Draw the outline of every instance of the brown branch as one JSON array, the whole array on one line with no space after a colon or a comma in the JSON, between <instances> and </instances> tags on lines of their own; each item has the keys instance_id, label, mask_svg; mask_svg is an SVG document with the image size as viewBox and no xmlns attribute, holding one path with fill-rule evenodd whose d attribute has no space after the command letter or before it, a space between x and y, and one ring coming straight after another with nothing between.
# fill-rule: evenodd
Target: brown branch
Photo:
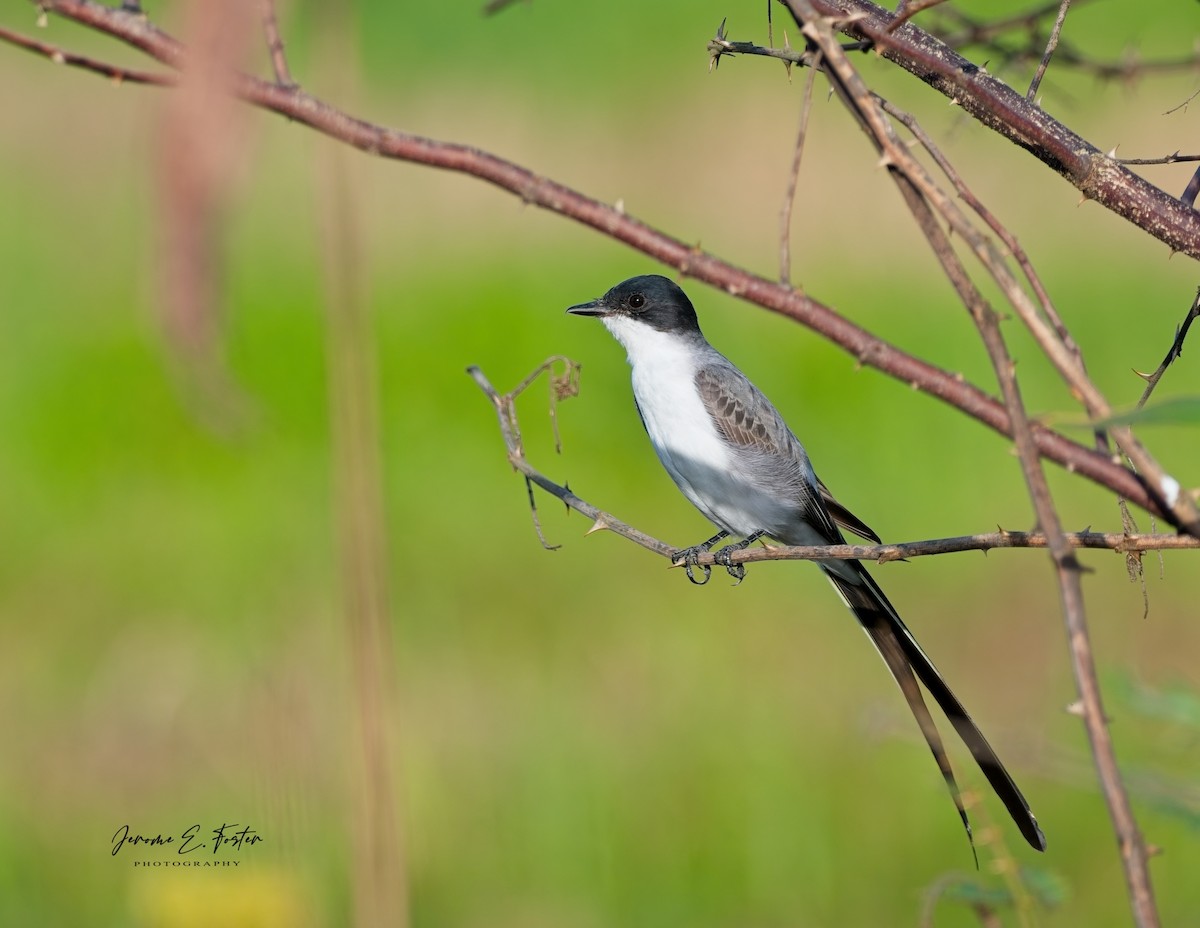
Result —
<instances>
[{"instance_id":1,"label":"brown branch","mask_svg":"<svg viewBox=\"0 0 1200 928\"><path fill-rule=\"evenodd\" d=\"M942 171L954 187L960 199L970 207L1001 240L1022 272L1039 303L1041 310L1051 322L1060 338L1076 358L1077 362L1082 365L1082 356L1077 344L1056 310L1044 285L1018 240L974 194L957 171L914 117L875 94L882 109L905 125Z\"/></svg>"},{"instance_id":2,"label":"brown branch","mask_svg":"<svg viewBox=\"0 0 1200 928\"><path fill-rule=\"evenodd\" d=\"M553 482L526 458L514 404L518 395L528 387L534 378L559 361L573 367L574 362L556 357L541 365L517 387L504 394L499 393L479 367L471 366L466 370L494 407L509 462L524 478L592 521L591 531L607 530L669 560L679 549L641 531L580 497L568 487ZM783 560L818 560L824 558L866 560L884 562L959 552L1022 548L1043 549L1049 544L1046 533L1000 530L973 535L878 545L768 546L738 550L729 554L733 564ZM1063 535L1071 547L1122 552L1160 550L1200 550L1200 539L1178 534L1129 534L1085 531ZM715 552L697 555L697 566L717 566Z\"/></svg>"},{"instance_id":3,"label":"brown branch","mask_svg":"<svg viewBox=\"0 0 1200 928\"><path fill-rule=\"evenodd\" d=\"M904 68L958 104L973 118L1026 150L1071 182L1088 199L1095 200L1175 250L1200 259L1200 214L1121 165L1013 89L967 59L946 44L910 22L889 33L894 14L868 0L818 0L814 5L820 15L835 19L841 32L857 40L873 42L882 56ZM788 3L794 15L797 4Z\"/></svg>"},{"instance_id":4,"label":"brown branch","mask_svg":"<svg viewBox=\"0 0 1200 928\"><path fill-rule=\"evenodd\" d=\"M1200 93L1200 88L1191 94L1182 102L1164 112L1164 115L1170 115L1181 109L1186 111L1188 106Z\"/></svg>"},{"instance_id":5,"label":"brown branch","mask_svg":"<svg viewBox=\"0 0 1200 928\"><path fill-rule=\"evenodd\" d=\"M1200 314L1200 291L1199 289L1183 321L1177 329L1173 342L1158 368L1151 375L1139 374L1148 383L1137 404L1137 408L1143 408L1169 366L1181 356L1184 342L1191 325Z\"/></svg>"},{"instance_id":6,"label":"brown branch","mask_svg":"<svg viewBox=\"0 0 1200 928\"><path fill-rule=\"evenodd\" d=\"M467 368L467 372L476 382L494 406L510 464L529 481L559 499L568 507L593 520L591 531L609 530L657 554L670 558L676 549L638 530L576 496L568 487L556 484L530 465L524 453L513 402L516 396L529 382L529 378L514 391L504 394L498 393L479 367L474 365ZM544 365L537 370L546 369Z\"/></svg>"},{"instance_id":7,"label":"brown branch","mask_svg":"<svg viewBox=\"0 0 1200 928\"><path fill-rule=\"evenodd\" d=\"M1200 155L1182 155L1177 151L1171 155L1155 158L1124 158L1116 159L1120 164L1133 165L1161 165L1185 162L1191 162L1200 161Z\"/></svg>"},{"instance_id":8,"label":"brown branch","mask_svg":"<svg viewBox=\"0 0 1200 928\"><path fill-rule=\"evenodd\" d=\"M1062 0L1060 7L1045 47L1045 51L1037 68L1035 74L1025 95L1027 100L1034 100L1038 89L1048 67L1050 60L1058 46L1062 28L1072 0Z\"/></svg>"},{"instance_id":9,"label":"brown branch","mask_svg":"<svg viewBox=\"0 0 1200 928\"><path fill-rule=\"evenodd\" d=\"M896 17L888 30L894 30L917 14L933 7L941 5L945 0L907 0L901 0L896 9Z\"/></svg>"},{"instance_id":10,"label":"brown branch","mask_svg":"<svg viewBox=\"0 0 1200 928\"><path fill-rule=\"evenodd\" d=\"M884 110L905 125L931 157L954 187L960 199L974 211L1003 243L1021 271L1039 304L1041 310L1081 371L1086 371L1081 350L1054 306L1047 290L1018 240L978 198L968 187L961 176L914 117L875 94L875 98ZM1109 449L1107 432L1098 428L1095 432L1097 452L1107 453ZM1127 513L1124 499L1119 497L1121 505Z\"/></svg>"},{"instance_id":11,"label":"brown branch","mask_svg":"<svg viewBox=\"0 0 1200 928\"><path fill-rule=\"evenodd\" d=\"M104 62L82 55L67 52L56 46L35 40L0 26L0 40L47 58L56 63L76 67L111 78L115 84L126 83L141 84L155 86L174 86L178 84L178 77L173 74L161 74L130 69Z\"/></svg>"},{"instance_id":12,"label":"brown branch","mask_svg":"<svg viewBox=\"0 0 1200 928\"><path fill-rule=\"evenodd\" d=\"M1097 773L1119 843L1122 862L1135 919L1140 926L1157 926L1158 916L1148 868L1148 855L1119 771L1106 720L1088 632L1081 580L1081 569L1071 545L1067 543L1046 479L1015 375L1015 368L1001 333L997 316L969 279L949 243L948 236L934 218L935 211L964 237L1038 339L1041 347L1072 383L1094 391L1081 369L1063 360L1057 350L1066 346L1045 337L1041 320L1028 315L1025 294L1011 283L1004 265L986 244L975 239L975 229L963 226L958 214L897 139L875 101L838 47L828 19L820 20L810 0L788 0L807 38L821 49L835 90L879 151L934 252L973 317L991 359L1012 422L1019 460L1039 523L1045 533L1057 575L1076 685ZM1083 397L1088 404L1103 402L1097 394ZM1117 439L1125 448L1129 435Z\"/></svg>"},{"instance_id":13,"label":"brown branch","mask_svg":"<svg viewBox=\"0 0 1200 928\"><path fill-rule=\"evenodd\" d=\"M1048 324L1008 270L1002 256L991 241L968 222L953 200L937 187L905 147L895 142L890 126L865 95L860 105L847 104L869 135L879 140L885 163L896 169L919 192L970 248L989 272L1043 351L1093 419L1104 420L1111 418L1111 407L1089 378L1072 346ZM1187 494L1181 493L1178 481L1165 472L1127 427L1112 427L1110 434L1144 479L1145 484L1171 514L1171 523L1193 534L1200 534L1200 510ZM799 11L817 8L801 0L788 4L805 28L810 24ZM1028 106L1028 102L1018 98L1019 105ZM845 59L838 47L839 60Z\"/></svg>"},{"instance_id":14,"label":"brown branch","mask_svg":"<svg viewBox=\"0 0 1200 928\"><path fill-rule=\"evenodd\" d=\"M935 539L874 545L788 546L749 548L730 554L732 563L748 563L779 560L812 560L824 558L867 560L879 563L952 553L1013 548L1045 549L1051 546L1046 532L1000 531ZM1187 550L1200 549L1200 540L1192 536L1175 534L1131 534L1084 531L1075 533L1063 533L1062 537L1071 548L1109 550L1120 553L1166 550ZM717 565L716 554L708 553L697 556L697 565Z\"/></svg>"},{"instance_id":15,"label":"brown branch","mask_svg":"<svg viewBox=\"0 0 1200 928\"><path fill-rule=\"evenodd\" d=\"M815 68L819 66L819 62L807 73L801 107L799 123L793 158L780 214L780 283L791 287L791 254L790 235L793 208L809 120L816 72Z\"/></svg>"},{"instance_id":16,"label":"brown branch","mask_svg":"<svg viewBox=\"0 0 1200 928\"><path fill-rule=\"evenodd\" d=\"M1197 293L1183 321L1177 328L1174 340L1157 369L1149 375L1135 371L1147 384L1136 406L1137 410L1143 408L1170 365L1181 356L1184 342L1192 323L1200 313L1200 288ZM1149 613L1149 600L1140 552L1126 552L1126 565L1131 580L1135 579L1140 583L1144 602L1144 619ZM1123 528L1127 533L1136 529L1136 524L1124 499L1118 496ZM1161 553L1159 557L1161 569Z\"/></svg>"},{"instance_id":17,"label":"brown branch","mask_svg":"<svg viewBox=\"0 0 1200 928\"><path fill-rule=\"evenodd\" d=\"M1009 415L996 399L954 373L937 368L876 337L810 297L750 273L654 229L619 210L482 150L388 129L354 117L297 88L288 88L241 74L234 84L240 98L371 154L469 174L520 196L523 201L568 217L632 247L689 276L722 289L739 298L793 319L848 351L856 359L941 400L1004 435L1011 435ZM1040 452L1057 463L1104 486L1153 513L1172 518L1140 478L1112 460L1040 425L1033 429ZM140 16L132 16L90 0L44 0L49 10L119 39L172 66L181 65L185 52L178 42Z\"/></svg>"},{"instance_id":18,"label":"brown branch","mask_svg":"<svg viewBox=\"0 0 1200 928\"><path fill-rule=\"evenodd\" d=\"M886 147L885 162L903 167L899 173L915 186L915 191L902 191L908 199L917 192L928 200L972 249L999 285L1044 352L1095 420L1110 419L1113 410L1088 377L1080 352L1016 241L969 192L956 173L928 138L915 127L915 122L904 113L904 118L971 206L1002 239L1016 256L1041 303L1041 315L1009 273L1002 258L991 243L966 222L960 211L927 177L910 155L892 140ZM1195 534L1200 533L1200 513L1190 497L1180 493L1178 481L1165 472L1127 428L1114 428L1111 432L1122 450L1173 514L1173 523ZM871 106L851 107L852 111L872 134L882 138L891 132L884 125L872 125ZM968 305L977 297L950 271L952 281ZM1098 432L1098 446L1107 446L1103 434Z\"/></svg>"},{"instance_id":19,"label":"brown branch","mask_svg":"<svg viewBox=\"0 0 1200 928\"><path fill-rule=\"evenodd\" d=\"M1197 195L1200 191L1200 167L1189 181L1180 197L1180 201L1185 205L1189 207L1193 207L1195 203Z\"/></svg>"},{"instance_id":20,"label":"brown branch","mask_svg":"<svg viewBox=\"0 0 1200 928\"><path fill-rule=\"evenodd\" d=\"M1017 433L1017 448L1040 525L1045 532L1056 569L1077 691L1080 699L1081 713L1101 788L1116 835L1135 922L1142 928L1153 928L1160 923L1149 870L1149 856L1120 771L1109 731L1087 624L1081 578L1082 569L1061 526L1021 404L1013 363L1007 353L995 314L987 314L982 331L1001 381Z\"/></svg>"},{"instance_id":21,"label":"brown branch","mask_svg":"<svg viewBox=\"0 0 1200 928\"><path fill-rule=\"evenodd\" d=\"M261 0L261 14L265 38L275 78L277 84L286 88L295 86L287 61L285 47L280 34L276 12L276 6L274 0Z\"/></svg>"},{"instance_id":22,"label":"brown branch","mask_svg":"<svg viewBox=\"0 0 1200 928\"><path fill-rule=\"evenodd\" d=\"M809 50L797 51L789 47L779 48L768 46L760 46L752 42L731 41L726 38L726 21L723 19L714 37L706 46L710 56L709 71L717 70L721 57L736 57L739 53L779 59L789 66L796 64L806 66L813 64L814 56Z\"/></svg>"}]
</instances>

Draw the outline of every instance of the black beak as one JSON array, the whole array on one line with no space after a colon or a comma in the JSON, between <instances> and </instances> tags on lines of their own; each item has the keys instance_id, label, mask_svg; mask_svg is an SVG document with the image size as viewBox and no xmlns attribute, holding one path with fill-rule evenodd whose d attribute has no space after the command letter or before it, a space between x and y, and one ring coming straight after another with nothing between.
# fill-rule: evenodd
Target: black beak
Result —
<instances>
[{"instance_id":1,"label":"black beak","mask_svg":"<svg viewBox=\"0 0 1200 928\"><path fill-rule=\"evenodd\" d=\"M585 316L596 316L600 317L610 315L611 311L601 298L590 302L569 307L566 311L567 313Z\"/></svg>"}]
</instances>

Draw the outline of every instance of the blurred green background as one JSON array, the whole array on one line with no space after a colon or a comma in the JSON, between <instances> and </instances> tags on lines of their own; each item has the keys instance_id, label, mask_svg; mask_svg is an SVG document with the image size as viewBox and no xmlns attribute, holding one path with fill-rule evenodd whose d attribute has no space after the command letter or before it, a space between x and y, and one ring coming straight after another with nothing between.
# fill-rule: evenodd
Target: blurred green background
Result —
<instances>
[{"instance_id":1,"label":"blurred green background","mask_svg":"<svg viewBox=\"0 0 1200 928\"><path fill-rule=\"evenodd\" d=\"M629 275L663 270L641 255L469 178L366 157L268 114L243 112L244 150L223 218L221 344L232 386L205 391L163 323L156 150L168 92L122 86L0 46L6 120L0 143L0 437L0 681L5 761L0 766L0 922L7 925L341 925L353 918L356 709L339 571L320 196L331 158L349 175L379 379L399 810L415 926L739 926L916 924L934 904L938 926L977 924L971 905L1020 889L1003 922L1112 926L1129 921L1116 849L1079 720L1052 570L1039 551L953 555L879 567L875 574L1021 783L1050 840L1045 857L1025 847L957 741L951 747L961 781L977 791L978 874L937 771L886 671L814 568L794 563L759 564L736 590L722 576L697 589L657 559L539 498L550 553L537 542L522 481L507 466L493 411L463 369L477 363L503 391L555 352L583 362L582 395L559 408L564 453L555 455L540 384L518 406L533 463L595 504L675 545L709 534L657 465L633 411L623 354L599 325L562 312ZM766 59L730 58L710 75L704 45L727 15L731 39L767 40L763 3L522 3L488 20L479 3L362 3L348 13L351 40L330 53L320 4L292 3L281 16L295 76L312 92L381 124L482 147L625 209L653 225L770 277L776 272L778 210L792 150L803 78ZM757 381L791 421L833 491L890 541L1032 527L1031 509L1009 444L935 401L856 363L803 328L691 283L708 337ZM937 133L967 181L1023 241L1112 402L1134 401L1194 295L1196 267L1092 203L1009 143L966 121L924 86L863 55L867 79ZM1118 752L1149 844L1164 922L1181 925L1200 913L1196 565L1189 553L1147 559L1150 616L1117 554L1086 553L1089 614ZM993 389L986 356L866 143L819 82L795 213L793 281L897 345ZM1196 90L1194 71L1109 84L1052 65L1043 105L1100 147L1147 157L1195 147L1197 107L1162 115ZM1065 36L1101 59L1187 55L1197 30L1194 16L1166 1L1087 5L1070 14ZM109 843L119 826L150 834L246 823L265 837L230 872L139 870ZM16 3L0 19L7 28L133 65L136 54ZM1040 415L1076 409L1014 321L1005 324L1030 408ZM1120 530L1111 498L1056 469L1050 475L1067 527ZM1142 436L1185 486L1195 486L1196 428L1156 427ZM1194 360L1188 350L1159 396L1195 393ZM1181 192L1190 167L1148 168L1164 190ZM180 10L149 5L155 20L177 24ZM993 13L1012 4L954 4Z\"/></svg>"}]
</instances>

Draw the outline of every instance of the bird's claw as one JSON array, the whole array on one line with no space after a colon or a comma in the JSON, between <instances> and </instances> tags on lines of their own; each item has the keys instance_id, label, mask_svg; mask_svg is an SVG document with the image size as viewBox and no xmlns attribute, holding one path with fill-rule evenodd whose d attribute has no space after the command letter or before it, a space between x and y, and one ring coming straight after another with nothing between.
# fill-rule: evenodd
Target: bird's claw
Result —
<instances>
[{"instance_id":1,"label":"bird's claw","mask_svg":"<svg viewBox=\"0 0 1200 928\"><path fill-rule=\"evenodd\" d=\"M672 562L674 566L682 565L690 582L696 585L705 585L711 577L711 568L707 565L698 565L697 560L699 555L709 552L715 544L730 535L727 531L723 530L706 541L700 544L676 551L672 557ZM699 566L703 572L703 580L697 580L693 570Z\"/></svg>"},{"instance_id":2,"label":"bird's claw","mask_svg":"<svg viewBox=\"0 0 1200 928\"><path fill-rule=\"evenodd\" d=\"M711 567L707 565L698 565L696 562L699 555L707 552L709 548L704 545L697 545L675 552L671 561L678 566L681 562L688 580L695 585L705 585L711 577ZM703 579L697 579L694 571L697 567L701 570Z\"/></svg>"},{"instance_id":3,"label":"bird's claw","mask_svg":"<svg viewBox=\"0 0 1200 928\"><path fill-rule=\"evenodd\" d=\"M736 581L735 585L740 584L745 577L746 572L745 566L740 563L736 564L731 561L731 555L735 552L742 550L747 546L743 543L726 546L717 551L714 557L715 562L726 569L729 574Z\"/></svg>"},{"instance_id":4,"label":"bird's claw","mask_svg":"<svg viewBox=\"0 0 1200 928\"><path fill-rule=\"evenodd\" d=\"M698 557L710 551L717 538L708 542L677 551L673 556L672 560L675 565L682 565L690 582L696 585L705 585L711 579L711 566L697 564ZM745 549L750 542L744 541L739 543L728 545L718 550L714 556L714 563L725 568L738 584L744 579L746 572L744 565L732 562L731 557L733 553ZM702 579L697 579L696 568L702 571Z\"/></svg>"}]
</instances>

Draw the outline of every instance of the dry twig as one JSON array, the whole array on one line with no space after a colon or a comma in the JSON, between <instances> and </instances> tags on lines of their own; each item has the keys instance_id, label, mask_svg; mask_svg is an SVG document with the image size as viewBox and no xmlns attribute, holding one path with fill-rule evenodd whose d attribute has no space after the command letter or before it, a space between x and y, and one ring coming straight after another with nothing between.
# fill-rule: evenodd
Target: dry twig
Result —
<instances>
[{"instance_id":1,"label":"dry twig","mask_svg":"<svg viewBox=\"0 0 1200 928\"><path fill-rule=\"evenodd\" d=\"M1027 100L1034 100L1038 89L1051 59L1058 46L1062 28L1072 0L1062 0L1060 7L1046 44L1045 51L1037 68L1026 94Z\"/></svg>"},{"instance_id":2,"label":"dry twig","mask_svg":"<svg viewBox=\"0 0 1200 928\"><path fill-rule=\"evenodd\" d=\"M729 553L731 563L742 564L784 560L854 559L880 563L959 552L1025 548L1044 549L1050 544L1045 532L998 530L974 535L877 545L851 544L820 546L767 546L742 549ZM512 391L501 394L477 365L466 370L494 407L509 462L524 478L592 521L591 531L607 530L669 560L680 549L634 528L610 513L584 500L568 487L554 482L532 464L525 453L514 403L517 397L535 377L555 363L575 364L564 358L554 357L545 362ZM1085 531L1063 534L1067 544L1074 548L1115 551L1186 550L1200 549L1200 539L1178 534L1133 535ZM717 566L714 552L697 554L696 565Z\"/></svg>"},{"instance_id":3,"label":"dry twig","mask_svg":"<svg viewBox=\"0 0 1200 928\"><path fill-rule=\"evenodd\" d=\"M793 159L780 212L780 283L791 287L791 252L790 237L793 208L810 114L816 70L819 66L819 58L806 77Z\"/></svg>"},{"instance_id":4,"label":"dry twig","mask_svg":"<svg viewBox=\"0 0 1200 928\"><path fill-rule=\"evenodd\" d=\"M280 34L276 12L276 6L274 0L260 0L264 34L272 66L277 84L285 88L294 87L295 83L292 79L287 61L284 44Z\"/></svg>"},{"instance_id":5,"label":"dry twig","mask_svg":"<svg viewBox=\"0 0 1200 928\"><path fill-rule=\"evenodd\" d=\"M874 99L837 46L828 19L821 19L809 0L787 0L807 38L822 50L834 89L876 147L940 262L975 320L994 367L1013 425L1018 454L1039 524L1045 532L1057 574L1077 688L1096 769L1116 832L1135 920L1143 927L1159 924L1148 868L1148 855L1117 765L1108 729L1088 633L1078 561L1063 531L1044 476L1030 425L996 315L972 283L951 248L946 233L933 217L937 214L962 236L1036 337L1041 348L1080 395L1090 411L1106 405L1060 338L1054 338L1023 292L1010 277L1001 257L960 215L955 205L938 189L895 136ZM1131 435L1114 430L1118 443L1125 449L1136 447Z\"/></svg>"}]
</instances>

